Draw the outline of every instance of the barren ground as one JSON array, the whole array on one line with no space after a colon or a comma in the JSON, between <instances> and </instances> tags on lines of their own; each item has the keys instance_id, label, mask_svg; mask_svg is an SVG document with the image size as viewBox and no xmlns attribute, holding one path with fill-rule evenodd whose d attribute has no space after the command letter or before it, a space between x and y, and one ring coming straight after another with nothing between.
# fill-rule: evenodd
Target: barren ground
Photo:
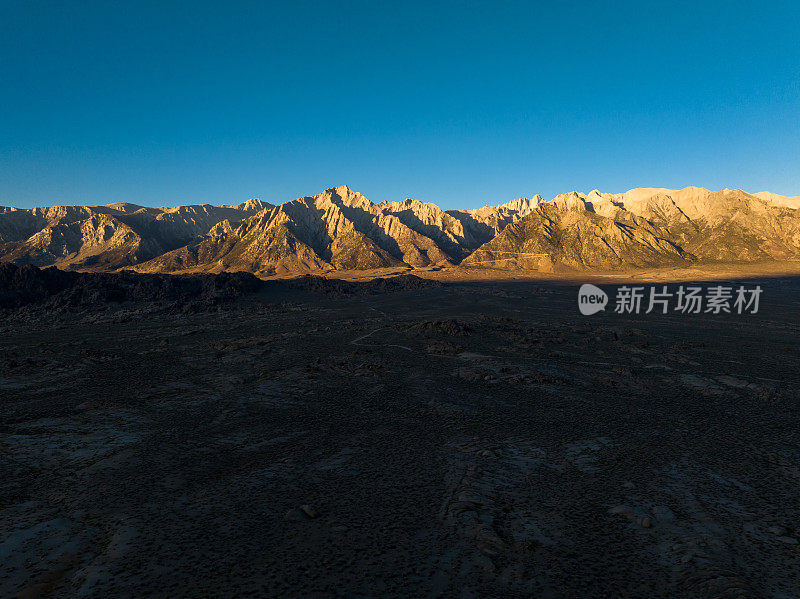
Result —
<instances>
[{"instance_id":1,"label":"barren ground","mask_svg":"<svg viewBox=\"0 0 800 599\"><path fill-rule=\"evenodd\" d=\"M574 286L546 280L450 282L439 288L368 294L276 288L207 310L155 303L110 304L50 312L32 307L4 313L0 325L0 596L47 597L219 596L380 597L800 597L800 428L798 278L776 276L758 280L764 290L758 315L579 315Z\"/></svg>"}]
</instances>

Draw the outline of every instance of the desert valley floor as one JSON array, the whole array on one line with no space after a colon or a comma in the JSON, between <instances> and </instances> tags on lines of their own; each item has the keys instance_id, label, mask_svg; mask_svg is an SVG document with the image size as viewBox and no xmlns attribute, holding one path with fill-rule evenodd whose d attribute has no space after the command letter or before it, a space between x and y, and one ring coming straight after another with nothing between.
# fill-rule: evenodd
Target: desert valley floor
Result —
<instances>
[{"instance_id":1,"label":"desert valley floor","mask_svg":"<svg viewBox=\"0 0 800 599\"><path fill-rule=\"evenodd\" d=\"M764 290L758 314L580 315L576 286L555 281L418 281L399 283L280 282L226 302L151 301L32 305L3 311L0 323L0 597L210 597L233 596L308 597L800 597L800 318L800 278L784 276L757 280Z\"/></svg>"}]
</instances>

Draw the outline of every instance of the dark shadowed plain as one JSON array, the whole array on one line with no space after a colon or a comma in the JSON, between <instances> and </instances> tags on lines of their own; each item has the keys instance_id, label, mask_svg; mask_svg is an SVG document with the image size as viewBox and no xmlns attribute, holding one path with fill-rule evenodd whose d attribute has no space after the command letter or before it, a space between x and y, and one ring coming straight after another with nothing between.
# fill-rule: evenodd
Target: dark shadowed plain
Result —
<instances>
[{"instance_id":1,"label":"dark shadowed plain","mask_svg":"<svg viewBox=\"0 0 800 599\"><path fill-rule=\"evenodd\" d=\"M2 422L0 473L0 594L7 596L216 596L247 595L323 597L796 597L800 508L798 417L797 277L731 278L764 288L758 314L579 315L576 286L550 281L439 281L408 276L360 283L313 278L260 282L249 274L186 276L65 273L69 280L48 284L46 271L6 265L0 344L0 406Z\"/></svg>"}]
</instances>

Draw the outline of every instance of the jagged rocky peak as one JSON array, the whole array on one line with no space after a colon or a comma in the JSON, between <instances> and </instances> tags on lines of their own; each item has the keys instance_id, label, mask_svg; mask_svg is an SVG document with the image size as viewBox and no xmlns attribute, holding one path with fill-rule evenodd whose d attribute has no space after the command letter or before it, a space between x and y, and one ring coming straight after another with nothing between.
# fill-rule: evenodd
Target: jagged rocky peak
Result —
<instances>
[{"instance_id":1,"label":"jagged rocky peak","mask_svg":"<svg viewBox=\"0 0 800 599\"><path fill-rule=\"evenodd\" d=\"M427 203L411 198L407 198L397 202L383 201L375 205L383 209L395 210L414 209L425 207L439 208L434 204Z\"/></svg>"},{"instance_id":2,"label":"jagged rocky peak","mask_svg":"<svg viewBox=\"0 0 800 599\"><path fill-rule=\"evenodd\" d=\"M320 200L326 200L335 201L339 200L347 206L365 206L363 205L373 206L372 202L360 193L353 190L348 185L342 185L336 187L330 188L314 197Z\"/></svg>"},{"instance_id":3,"label":"jagged rocky peak","mask_svg":"<svg viewBox=\"0 0 800 599\"><path fill-rule=\"evenodd\" d=\"M386 214L393 214L397 215L410 213L425 222L433 222L454 221L451 217L436 204L425 202L410 198L404 200L399 202L392 202L384 201L375 205Z\"/></svg>"},{"instance_id":4,"label":"jagged rocky peak","mask_svg":"<svg viewBox=\"0 0 800 599\"><path fill-rule=\"evenodd\" d=\"M522 213L527 213L536 208L543 200L541 196L537 194L531 198L520 198L497 206L498 209L505 209Z\"/></svg>"},{"instance_id":5,"label":"jagged rocky peak","mask_svg":"<svg viewBox=\"0 0 800 599\"><path fill-rule=\"evenodd\" d=\"M558 195L549 202L549 204L563 210L587 210L586 196L576 191L573 191Z\"/></svg>"},{"instance_id":6,"label":"jagged rocky peak","mask_svg":"<svg viewBox=\"0 0 800 599\"><path fill-rule=\"evenodd\" d=\"M613 217L620 209L624 209L624 205L621 194L615 194L603 193L596 189L588 193L583 199L584 205L586 209L600 215L608 217Z\"/></svg>"},{"instance_id":7,"label":"jagged rocky peak","mask_svg":"<svg viewBox=\"0 0 800 599\"><path fill-rule=\"evenodd\" d=\"M256 198L252 198L236 206L237 209L248 212L258 212L262 210L267 209L272 207L272 205L262 201L261 199Z\"/></svg>"}]
</instances>

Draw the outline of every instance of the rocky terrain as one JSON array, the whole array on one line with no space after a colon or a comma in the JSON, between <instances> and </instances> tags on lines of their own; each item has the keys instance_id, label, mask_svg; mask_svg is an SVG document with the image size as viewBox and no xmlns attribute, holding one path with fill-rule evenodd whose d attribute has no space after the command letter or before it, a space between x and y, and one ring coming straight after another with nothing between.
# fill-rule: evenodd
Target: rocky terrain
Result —
<instances>
[{"instance_id":1,"label":"rocky terrain","mask_svg":"<svg viewBox=\"0 0 800 599\"><path fill-rule=\"evenodd\" d=\"M433 204L411 200L374 203L344 185L275 206L254 199L237 206L183 206L176 208L148 208L121 203L104 206L62 206L24 210L0 207L0 261L85 271L113 271L127 268L150 273L224 272L245 271L262 276L370 270L386 268L482 268L551 272L579 272L589 270L619 270L700 263L788 261L800 259L800 199L762 192L752 195L739 190L710 191L692 187L681 190L639 188L622 194L566 193L546 202L539 196L475 210L442 210Z\"/></svg>"},{"instance_id":2,"label":"rocky terrain","mask_svg":"<svg viewBox=\"0 0 800 599\"><path fill-rule=\"evenodd\" d=\"M223 220L241 220L270 207L258 200L251 200L237 206L190 205L173 208L151 208L120 203L103 206L58 206L25 210L0 206L0 253L2 261L41 266L53 265L68 270L108 271L142 262L189 243Z\"/></svg>"},{"instance_id":3,"label":"rocky terrain","mask_svg":"<svg viewBox=\"0 0 800 599\"><path fill-rule=\"evenodd\" d=\"M664 189L635 189L623 194L605 194L595 191L587 195L573 193L557 196L551 203L540 202L534 211L505 229L463 261L464 265L488 264L495 268L534 270L562 270L621 269L635 267L670 266L695 262L756 262L797 259L800 255L800 217L794 199L771 194L751 195L739 190L715 192L691 187L679 191Z\"/></svg>"},{"instance_id":4,"label":"rocky terrain","mask_svg":"<svg viewBox=\"0 0 800 599\"><path fill-rule=\"evenodd\" d=\"M800 394L797 305L800 279L787 277L743 281L764 288L758 314L578 314L575 285L539 282L440 283L409 276L358 283L316 277L263 281L249 275L92 274L5 265L0 270L0 572L0 597L260 596L265 597L575 597L794 598L800 577ZM644 235L626 243L656 243Z\"/></svg>"}]
</instances>

